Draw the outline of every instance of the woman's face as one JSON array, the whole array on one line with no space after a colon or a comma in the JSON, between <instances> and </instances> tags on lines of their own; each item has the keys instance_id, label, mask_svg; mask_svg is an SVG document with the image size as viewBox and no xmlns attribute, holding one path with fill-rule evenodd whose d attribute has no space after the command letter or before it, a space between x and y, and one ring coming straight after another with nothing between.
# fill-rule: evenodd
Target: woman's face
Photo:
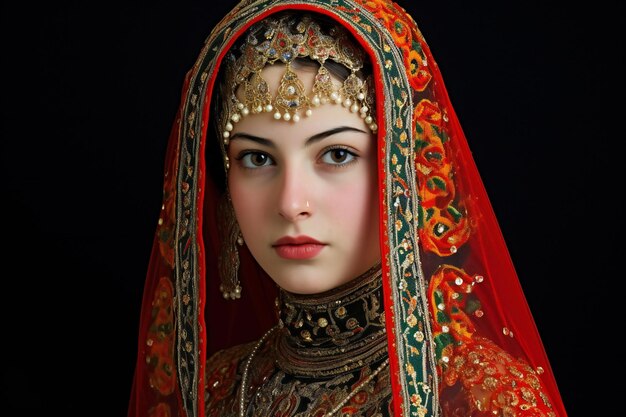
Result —
<instances>
[{"instance_id":1,"label":"woman's face","mask_svg":"<svg viewBox=\"0 0 626 417\"><path fill-rule=\"evenodd\" d=\"M377 183L377 151L376 140L358 114L336 104L326 104L313 109L313 114L296 122L275 121L271 112L246 116L234 126L228 151L230 162L228 184L237 219L247 246L259 264L281 288L293 293L310 294L326 291L345 283L372 267L380 258ZM272 91L276 91L285 66L265 67L262 74ZM311 91L314 73L309 69L296 70L307 91Z\"/></svg>"}]
</instances>

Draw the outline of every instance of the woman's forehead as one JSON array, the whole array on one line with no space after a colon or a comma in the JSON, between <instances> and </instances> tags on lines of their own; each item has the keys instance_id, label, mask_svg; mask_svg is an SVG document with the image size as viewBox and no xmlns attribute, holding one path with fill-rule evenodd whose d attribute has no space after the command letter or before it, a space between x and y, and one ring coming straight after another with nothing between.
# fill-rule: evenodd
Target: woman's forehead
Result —
<instances>
[{"instance_id":1,"label":"woman's forehead","mask_svg":"<svg viewBox=\"0 0 626 417\"><path fill-rule=\"evenodd\" d=\"M280 120L276 120L271 113L250 114L234 124L231 136L235 137L240 134L244 134L274 140L280 140L284 138L294 142L304 142L311 137L335 129L346 127L361 131L371 136L369 128L359 114L352 112L341 104L328 103L315 108L309 116L304 116L297 122Z\"/></svg>"}]
</instances>

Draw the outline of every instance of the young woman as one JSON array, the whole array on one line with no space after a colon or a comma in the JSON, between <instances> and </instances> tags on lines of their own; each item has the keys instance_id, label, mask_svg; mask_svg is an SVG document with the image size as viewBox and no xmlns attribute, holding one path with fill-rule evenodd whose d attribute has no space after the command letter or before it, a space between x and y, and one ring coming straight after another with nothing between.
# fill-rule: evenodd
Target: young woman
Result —
<instances>
[{"instance_id":1,"label":"young woman","mask_svg":"<svg viewBox=\"0 0 626 417\"><path fill-rule=\"evenodd\" d=\"M550 366L486 194L433 57L414 21L399 5L388 1L319 0L309 1L241 1L212 32L188 77L166 157L164 199L144 294L137 366L128 416L566 416Z\"/></svg>"}]
</instances>

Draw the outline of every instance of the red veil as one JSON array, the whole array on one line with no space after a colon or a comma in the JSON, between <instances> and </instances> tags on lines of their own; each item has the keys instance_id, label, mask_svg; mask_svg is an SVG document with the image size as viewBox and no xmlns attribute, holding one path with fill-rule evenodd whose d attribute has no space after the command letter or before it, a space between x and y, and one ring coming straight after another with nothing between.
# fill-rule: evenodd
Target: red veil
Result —
<instances>
[{"instance_id":1,"label":"red veil","mask_svg":"<svg viewBox=\"0 0 626 417\"><path fill-rule=\"evenodd\" d=\"M209 172L214 160L221 165L221 155L212 155L211 141L217 141L209 127L212 92L224 53L251 24L284 9L318 12L332 17L349 30L370 56L375 77L379 151L380 217L384 299L395 416L439 416L455 398L446 388L460 382L466 386L488 385L492 376L501 386L490 386L498 399L523 415L566 416L552 370L461 126L451 104L441 74L427 44L413 19L398 4L383 0L262 0L241 2L213 29L192 69L187 73L178 114L172 129L166 156L162 208L145 285L138 341L138 356L128 416L204 416L205 363L208 356L220 349L259 338L277 320L274 306L276 287L245 249L241 253L240 278L244 289L241 300L225 301L219 291L217 213L220 192ZM482 367L468 365L478 353L501 363L487 374ZM541 403L545 414L523 414L523 401ZM523 397L517 399L501 382L514 379Z\"/></svg>"}]
</instances>

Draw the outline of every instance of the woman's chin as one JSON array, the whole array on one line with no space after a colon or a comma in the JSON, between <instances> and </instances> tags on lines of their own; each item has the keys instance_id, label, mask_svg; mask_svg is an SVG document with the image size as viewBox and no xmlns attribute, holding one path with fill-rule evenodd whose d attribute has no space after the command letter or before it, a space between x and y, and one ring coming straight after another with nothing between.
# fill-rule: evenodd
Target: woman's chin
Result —
<instances>
[{"instance_id":1,"label":"woman's chin","mask_svg":"<svg viewBox=\"0 0 626 417\"><path fill-rule=\"evenodd\" d=\"M319 270L314 273L307 271L294 272L288 275L284 271L278 276L274 276L270 275L276 284L284 290L296 294L306 295L322 293L333 289L349 281L349 278L334 277L330 276L331 272L323 271Z\"/></svg>"}]
</instances>

